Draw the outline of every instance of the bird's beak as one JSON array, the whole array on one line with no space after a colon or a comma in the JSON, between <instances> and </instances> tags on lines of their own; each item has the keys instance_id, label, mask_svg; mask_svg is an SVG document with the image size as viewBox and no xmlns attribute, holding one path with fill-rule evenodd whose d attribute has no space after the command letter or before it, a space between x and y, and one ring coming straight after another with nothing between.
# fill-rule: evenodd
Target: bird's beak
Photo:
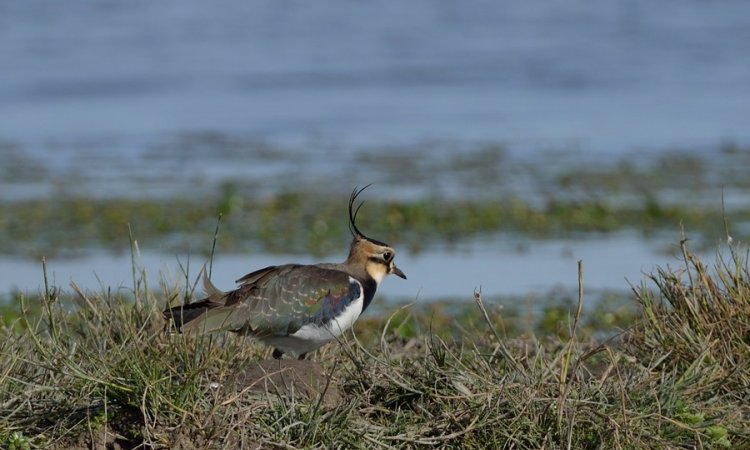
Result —
<instances>
[{"instance_id":1,"label":"bird's beak","mask_svg":"<svg viewBox=\"0 0 750 450\"><path fill-rule=\"evenodd\" d=\"M407 279L406 275L394 264L391 267L391 273L394 274L403 279Z\"/></svg>"}]
</instances>

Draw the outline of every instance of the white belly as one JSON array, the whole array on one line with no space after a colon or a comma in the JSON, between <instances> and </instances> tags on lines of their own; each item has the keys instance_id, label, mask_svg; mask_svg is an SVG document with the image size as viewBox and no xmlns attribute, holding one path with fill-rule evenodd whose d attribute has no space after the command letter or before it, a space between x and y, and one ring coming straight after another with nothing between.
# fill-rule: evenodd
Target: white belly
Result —
<instances>
[{"instance_id":1,"label":"white belly","mask_svg":"<svg viewBox=\"0 0 750 450\"><path fill-rule=\"evenodd\" d=\"M260 338L264 344L277 348L284 353L296 358L301 355L310 352L335 339L342 335L345 331L351 328L362 312L364 300L364 290L360 288L361 295L350 304L342 313L338 318L335 318L325 324L320 325L312 324L306 324L294 333L288 336L279 336ZM355 279L350 278L351 282L358 283Z\"/></svg>"}]
</instances>

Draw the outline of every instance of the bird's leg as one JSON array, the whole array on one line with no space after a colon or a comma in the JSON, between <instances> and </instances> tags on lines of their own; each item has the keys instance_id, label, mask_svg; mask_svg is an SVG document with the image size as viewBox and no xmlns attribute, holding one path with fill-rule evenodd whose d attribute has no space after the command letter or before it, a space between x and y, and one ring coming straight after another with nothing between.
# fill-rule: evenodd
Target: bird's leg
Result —
<instances>
[{"instance_id":1,"label":"bird's leg","mask_svg":"<svg viewBox=\"0 0 750 450\"><path fill-rule=\"evenodd\" d=\"M277 359L281 359L283 352L275 348L274 349L272 355L273 358L279 360Z\"/></svg>"},{"instance_id":2,"label":"bird's leg","mask_svg":"<svg viewBox=\"0 0 750 450\"><path fill-rule=\"evenodd\" d=\"M306 353L301 354L297 359L300 360L304 360L306 356Z\"/></svg>"}]
</instances>

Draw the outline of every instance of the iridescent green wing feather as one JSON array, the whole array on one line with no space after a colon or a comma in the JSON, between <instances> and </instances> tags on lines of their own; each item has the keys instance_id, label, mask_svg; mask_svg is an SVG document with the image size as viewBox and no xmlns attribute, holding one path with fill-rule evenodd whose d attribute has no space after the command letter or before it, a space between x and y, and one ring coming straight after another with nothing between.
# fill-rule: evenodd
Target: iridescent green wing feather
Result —
<instances>
[{"instance_id":1,"label":"iridescent green wing feather","mask_svg":"<svg viewBox=\"0 0 750 450\"><path fill-rule=\"evenodd\" d=\"M232 330L256 336L285 336L293 333L308 323L323 324L340 313L353 301L361 295L361 286L350 278L346 273L336 270L314 266L286 265L268 267L247 275L237 281L242 284L239 288L226 294L225 306L212 309L201 319L184 326L183 331L200 330L207 332L223 330Z\"/></svg>"}]
</instances>

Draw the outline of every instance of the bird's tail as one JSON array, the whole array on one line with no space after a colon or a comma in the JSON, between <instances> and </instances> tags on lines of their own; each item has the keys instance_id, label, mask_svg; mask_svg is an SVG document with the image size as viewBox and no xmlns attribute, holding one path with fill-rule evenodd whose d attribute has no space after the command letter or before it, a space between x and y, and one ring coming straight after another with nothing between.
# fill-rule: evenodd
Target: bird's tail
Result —
<instances>
[{"instance_id":1,"label":"bird's tail","mask_svg":"<svg viewBox=\"0 0 750 450\"><path fill-rule=\"evenodd\" d=\"M163 311L163 315L166 320L172 320L174 323L176 328L181 331L183 326L205 315L210 310L221 306L223 304L214 302L210 299L206 299L204 300L167 309L168 310Z\"/></svg>"},{"instance_id":2,"label":"bird's tail","mask_svg":"<svg viewBox=\"0 0 750 450\"><path fill-rule=\"evenodd\" d=\"M182 305L164 310L163 315L166 320L172 320L179 331L185 331L182 327L200 318L206 316L207 312L218 307L224 306L224 300L226 293L215 287L211 282L204 267L202 271L204 288L207 298L200 301Z\"/></svg>"},{"instance_id":3,"label":"bird's tail","mask_svg":"<svg viewBox=\"0 0 750 450\"><path fill-rule=\"evenodd\" d=\"M212 284L204 265L202 272L203 276L203 289L206 293L207 297L199 301L178 306L164 310L163 314L166 320L172 320L179 331L186 331L183 327L199 318L207 316L208 311L224 305L224 301L227 294Z\"/></svg>"}]
</instances>

